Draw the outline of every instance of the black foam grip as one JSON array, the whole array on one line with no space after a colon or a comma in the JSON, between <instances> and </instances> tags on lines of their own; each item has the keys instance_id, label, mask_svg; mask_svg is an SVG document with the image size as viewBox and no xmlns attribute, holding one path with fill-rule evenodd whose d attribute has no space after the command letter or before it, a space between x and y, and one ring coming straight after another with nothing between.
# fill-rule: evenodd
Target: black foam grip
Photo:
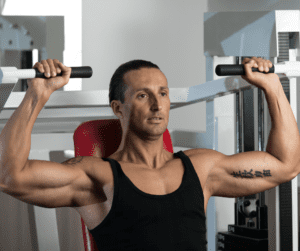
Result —
<instances>
[{"instance_id":1,"label":"black foam grip","mask_svg":"<svg viewBox=\"0 0 300 251\"><path fill-rule=\"evenodd\" d=\"M89 78L93 75L93 71L91 67L87 66L82 66L84 67L71 67L72 70L70 78ZM35 68L36 74L36 78L46 78L44 74L44 73L39 72L39 70ZM58 76L62 76L62 73L58 74L56 75Z\"/></svg>"},{"instance_id":2,"label":"black foam grip","mask_svg":"<svg viewBox=\"0 0 300 251\"><path fill-rule=\"evenodd\" d=\"M217 66L215 71L218 76L223 76L240 75L246 75L246 74L243 63L242 65L241 65L219 65ZM252 72L258 72L266 74L270 73L274 73L275 71L274 65L273 64L271 68L269 68L269 72L262 72L257 68L253 68L252 66Z\"/></svg>"}]
</instances>

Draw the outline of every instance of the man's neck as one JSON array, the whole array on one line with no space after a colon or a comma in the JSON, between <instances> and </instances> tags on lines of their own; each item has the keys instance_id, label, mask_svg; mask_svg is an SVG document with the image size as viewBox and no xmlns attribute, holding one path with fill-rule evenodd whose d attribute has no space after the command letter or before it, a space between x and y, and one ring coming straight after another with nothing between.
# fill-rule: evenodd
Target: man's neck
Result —
<instances>
[{"instance_id":1,"label":"man's neck","mask_svg":"<svg viewBox=\"0 0 300 251\"><path fill-rule=\"evenodd\" d=\"M121 142L120 146L118 150L118 159L123 162L138 164L150 169L158 169L165 165L166 162L169 161L172 154L167 151L163 148L163 135L157 140L153 141L146 141L136 137L131 137L123 138Z\"/></svg>"}]
</instances>

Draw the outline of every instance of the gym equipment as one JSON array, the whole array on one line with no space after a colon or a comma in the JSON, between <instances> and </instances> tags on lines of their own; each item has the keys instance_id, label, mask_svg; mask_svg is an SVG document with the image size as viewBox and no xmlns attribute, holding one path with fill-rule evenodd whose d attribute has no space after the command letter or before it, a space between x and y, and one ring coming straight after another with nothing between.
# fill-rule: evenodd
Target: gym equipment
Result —
<instances>
[{"instance_id":1,"label":"gym equipment","mask_svg":"<svg viewBox=\"0 0 300 251\"><path fill-rule=\"evenodd\" d=\"M261 91L248 83L238 76L220 77L215 74L216 65L227 64L239 64L244 57L263 57L270 60L273 64L275 69L277 64L283 62L295 62L299 46L299 11L282 10L282 11L242 12L217 12L204 14L204 50L206 57L206 83L184 88L170 88L171 111L177 108L200 102L206 101L206 132L193 132L174 130L169 130L174 147L201 148L208 148L223 152L229 148L234 150L231 154L253 150L264 150L270 127L270 119L264 109L268 109ZM38 117L32 132L32 150L29 158L34 158L35 149L60 150L69 150L74 148L73 133L76 128L86 121L104 119L116 119L109 105L107 89L102 91L66 91L53 93ZM269 250L298 250L298 216L297 202L298 196L297 177L283 187L284 184L267 192L268 198L267 232ZM255 229L267 230L259 219L254 227L251 218L255 219L252 207L257 203L260 208L265 208L265 193L261 193L259 199L249 198L238 198L231 210L236 212L232 218L228 211L228 202L220 208L215 206L219 198L210 198L207 209L207 230L208 250L225 250L229 243L222 232L217 232L217 220L219 227L234 221L234 225L228 225L228 235L234 236L232 228L255 233ZM2 110L0 120L0 128L4 126L14 111L20 104L24 98L25 92L12 92ZM28 205L28 208L34 209L36 227L41 231L57 233L57 228L44 225L40 218L45 217L49 218L49 214L55 218L55 209L51 210ZM297 99L296 79L282 76L281 81L296 118ZM246 244L250 237L244 237L236 233L235 238L241 240ZM266 221L263 213L257 212L257 216ZM254 123L256 115L259 123ZM221 145L226 141L226 149ZM1 94L1 87L7 85L3 83L0 87ZM280 214L281 210L287 214ZM247 224L247 217L251 219ZM218 219L215 218L218 210ZM40 238L37 230L37 238Z\"/></svg>"},{"instance_id":2,"label":"gym equipment","mask_svg":"<svg viewBox=\"0 0 300 251\"><path fill-rule=\"evenodd\" d=\"M276 64L269 68L269 72L263 72L263 74L276 73L281 78L286 77L291 78L300 76L300 62L290 62L284 61L284 62ZM219 76L244 75L245 75L245 72L244 65L218 65L216 68L216 74ZM254 72L259 72L258 68L252 68L253 73Z\"/></svg>"},{"instance_id":3,"label":"gym equipment","mask_svg":"<svg viewBox=\"0 0 300 251\"><path fill-rule=\"evenodd\" d=\"M46 78L44 74L40 72L36 69L18 69L15 67L0 67L0 84L5 83L17 83L18 80L21 79ZM92 68L87 66L82 66L84 67L71 67L72 70L70 78L89 78L91 77L93 73ZM62 73L58 74L56 75L58 76L62 76Z\"/></svg>"},{"instance_id":4,"label":"gym equipment","mask_svg":"<svg viewBox=\"0 0 300 251\"><path fill-rule=\"evenodd\" d=\"M207 81L220 78L216 74L223 76L230 76L225 79L231 79L238 75L243 74L244 66L239 64L244 58L259 57L270 60L273 64L274 72L278 74L285 93L297 121L297 78L299 74L299 64L296 60L299 55L299 10L276 10L275 11L235 12L213 12L204 14L204 50L207 57ZM228 232L221 231L217 235L217 246L208 246L213 250L236 250L242 246L247 249L266 250L298 250L298 176L291 181L259 194L259 200L255 195L236 199L235 206L234 225L228 225ZM264 151L267 143L264 139L268 137L271 126L271 120L268 112L264 113L264 109L268 109L261 89L239 92L236 96L237 146L236 152L253 151ZM218 216L219 225L225 224L222 218L226 215L219 211ZM257 211L247 210L255 200L257 204ZM258 115L258 125L252 121ZM267 249L265 244L259 245L260 242L267 242ZM264 203L267 195L268 207ZM251 218L256 218L256 226ZM251 212L247 215L246 210ZM253 132L253 124L255 129Z\"/></svg>"},{"instance_id":5,"label":"gym equipment","mask_svg":"<svg viewBox=\"0 0 300 251\"><path fill-rule=\"evenodd\" d=\"M25 79L42 78L46 78L44 74L40 72L36 69L21 69L19 70L15 67L1 67L0 70L0 84L2 84L0 87L1 97L0 108L0 112L3 108L3 107L19 79ZM93 73L92 68L87 66L82 66L84 67L70 67L72 68L72 72L70 78L89 78L91 77ZM58 74L56 75L58 76L62 76L62 73Z\"/></svg>"}]
</instances>

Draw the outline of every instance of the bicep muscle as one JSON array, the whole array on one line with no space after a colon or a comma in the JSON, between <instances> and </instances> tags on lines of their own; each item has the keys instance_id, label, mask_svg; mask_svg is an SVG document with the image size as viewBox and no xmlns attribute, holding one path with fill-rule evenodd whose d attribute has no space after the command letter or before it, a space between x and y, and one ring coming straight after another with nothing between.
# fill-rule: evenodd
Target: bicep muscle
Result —
<instances>
[{"instance_id":1,"label":"bicep muscle","mask_svg":"<svg viewBox=\"0 0 300 251\"><path fill-rule=\"evenodd\" d=\"M293 179L291 168L287 166L282 162L267 152L259 151L245 152L228 156L218 152L214 151L214 165L212 165L208 176L207 183L210 188L211 196L230 197L242 197L259 193L268 190L288 181Z\"/></svg>"}]
</instances>

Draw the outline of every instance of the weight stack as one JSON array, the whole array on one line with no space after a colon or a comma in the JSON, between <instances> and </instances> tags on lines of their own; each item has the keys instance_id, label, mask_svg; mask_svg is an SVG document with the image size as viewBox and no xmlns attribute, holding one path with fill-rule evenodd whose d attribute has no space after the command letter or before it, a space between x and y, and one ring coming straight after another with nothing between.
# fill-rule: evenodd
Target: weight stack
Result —
<instances>
[{"instance_id":1,"label":"weight stack","mask_svg":"<svg viewBox=\"0 0 300 251\"><path fill-rule=\"evenodd\" d=\"M246 226L228 225L228 232L219 232L217 236L217 250L220 251L231 250L229 251L239 250L243 250L268 251L268 229L261 229L251 228Z\"/></svg>"}]
</instances>

